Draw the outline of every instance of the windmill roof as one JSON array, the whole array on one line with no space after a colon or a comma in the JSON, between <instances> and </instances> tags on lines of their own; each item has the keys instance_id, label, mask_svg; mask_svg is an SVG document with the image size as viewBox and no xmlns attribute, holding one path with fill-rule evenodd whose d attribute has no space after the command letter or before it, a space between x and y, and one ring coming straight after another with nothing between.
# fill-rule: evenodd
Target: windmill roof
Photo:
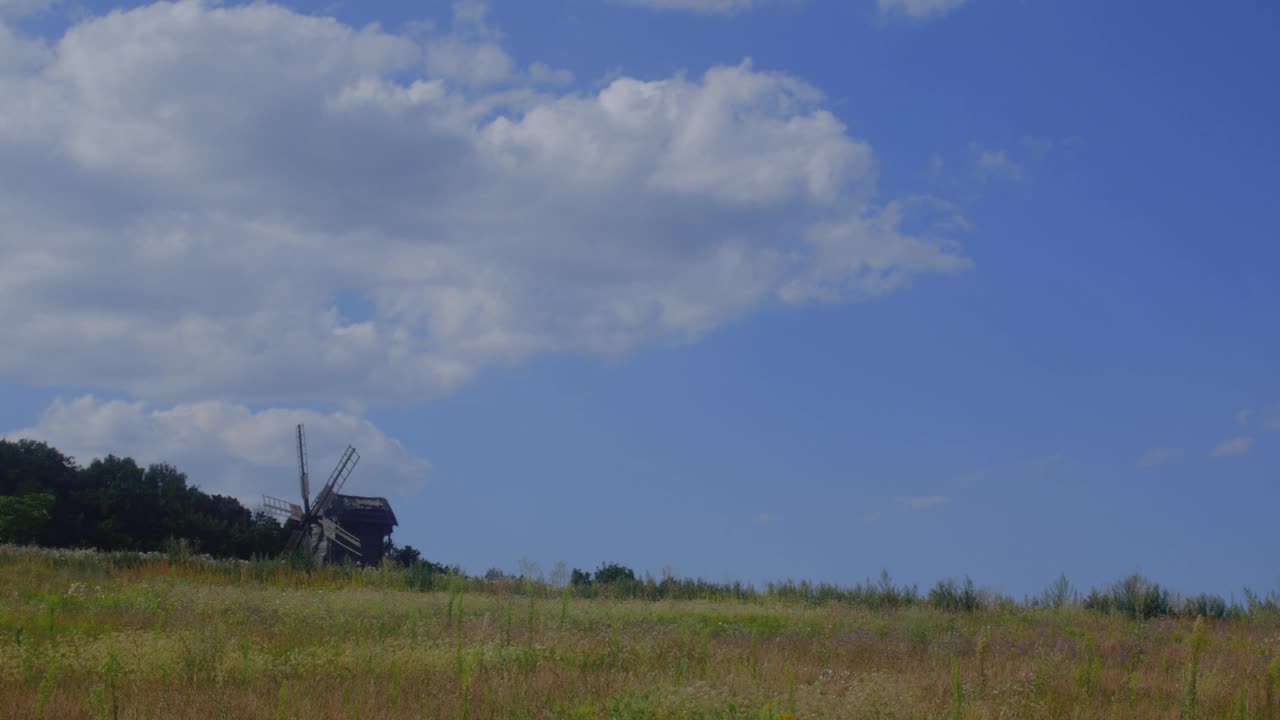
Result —
<instances>
[{"instance_id":1,"label":"windmill roof","mask_svg":"<svg viewBox=\"0 0 1280 720\"><path fill-rule=\"evenodd\" d=\"M380 497L368 497L338 494L331 506L331 511L342 519L343 524L369 523L396 526L398 522L387 499Z\"/></svg>"}]
</instances>

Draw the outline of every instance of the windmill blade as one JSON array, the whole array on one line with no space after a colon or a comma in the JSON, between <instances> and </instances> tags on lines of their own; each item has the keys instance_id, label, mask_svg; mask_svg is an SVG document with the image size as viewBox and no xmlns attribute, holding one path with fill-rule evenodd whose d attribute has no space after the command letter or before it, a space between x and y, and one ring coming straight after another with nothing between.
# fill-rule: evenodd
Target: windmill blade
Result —
<instances>
[{"instance_id":1,"label":"windmill blade","mask_svg":"<svg viewBox=\"0 0 1280 720\"><path fill-rule=\"evenodd\" d=\"M337 522L327 518L321 518L321 524L329 540L343 548L358 558L362 556L360 539L340 526Z\"/></svg>"},{"instance_id":2,"label":"windmill blade","mask_svg":"<svg viewBox=\"0 0 1280 720\"><path fill-rule=\"evenodd\" d=\"M360 459L360 456L353 446L348 446L346 453L347 462L344 464L340 464L340 468L336 468L334 473L329 482L332 487L334 493L340 493L348 479L354 470Z\"/></svg>"},{"instance_id":3,"label":"windmill blade","mask_svg":"<svg viewBox=\"0 0 1280 720\"><path fill-rule=\"evenodd\" d=\"M263 495L263 507L270 513L283 520L291 520L301 521L304 516L303 508L295 503L269 496Z\"/></svg>"},{"instance_id":4,"label":"windmill blade","mask_svg":"<svg viewBox=\"0 0 1280 720\"><path fill-rule=\"evenodd\" d=\"M296 528L291 534L283 555L287 558L291 558L296 554L302 542L306 525Z\"/></svg>"},{"instance_id":5,"label":"windmill blade","mask_svg":"<svg viewBox=\"0 0 1280 720\"><path fill-rule=\"evenodd\" d=\"M307 534L311 556L314 563L321 564L331 559L330 554L330 544L329 539L324 530L323 526L319 521L311 525Z\"/></svg>"},{"instance_id":6,"label":"windmill blade","mask_svg":"<svg viewBox=\"0 0 1280 720\"><path fill-rule=\"evenodd\" d=\"M300 486L304 509L309 515L310 509L309 475L307 467L307 457L304 428L303 424L297 424L297 444L298 460L300 472Z\"/></svg>"},{"instance_id":7,"label":"windmill blade","mask_svg":"<svg viewBox=\"0 0 1280 720\"><path fill-rule=\"evenodd\" d=\"M333 498L342 487L354 469L359 460L360 456L352 446L348 446L323 488L317 495L315 503L309 511L317 515L323 514L327 509Z\"/></svg>"}]
</instances>

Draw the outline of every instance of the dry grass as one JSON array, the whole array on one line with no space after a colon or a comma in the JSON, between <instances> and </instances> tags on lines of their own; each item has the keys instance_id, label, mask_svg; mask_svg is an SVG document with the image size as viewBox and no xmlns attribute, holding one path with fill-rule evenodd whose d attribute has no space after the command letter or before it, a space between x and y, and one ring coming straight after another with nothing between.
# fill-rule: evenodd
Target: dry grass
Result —
<instances>
[{"instance_id":1,"label":"dry grass","mask_svg":"<svg viewBox=\"0 0 1280 720\"><path fill-rule=\"evenodd\" d=\"M159 558L111 563L90 554L6 549L0 555L0 718L69 717L144 718L403 718L1211 718L1280 720L1280 621L1263 617L1215 623L1163 620L1142 623L1073 611L1013 609L955 616L920 608L878 612L836 605L814 607L776 602L660 602L526 597L503 589L420 593L391 589L384 573L307 573Z\"/></svg>"}]
</instances>

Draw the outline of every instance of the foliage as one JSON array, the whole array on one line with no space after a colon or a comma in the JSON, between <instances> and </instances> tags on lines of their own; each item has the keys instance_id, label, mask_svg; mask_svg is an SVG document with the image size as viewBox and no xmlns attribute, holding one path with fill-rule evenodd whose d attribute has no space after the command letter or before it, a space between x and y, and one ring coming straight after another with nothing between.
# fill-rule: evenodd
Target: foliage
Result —
<instances>
[{"instance_id":1,"label":"foliage","mask_svg":"<svg viewBox=\"0 0 1280 720\"><path fill-rule=\"evenodd\" d=\"M0 440L0 541L31 542L50 547L93 547L105 550L157 551L176 538L187 540L196 551L216 556L249 558L254 555L277 555L286 540L285 529L265 513L252 513L233 497L206 494L188 483L188 477L173 466L161 463L142 468L132 458L107 455L82 468L70 457L44 443L25 439L16 442Z\"/></svg>"},{"instance_id":2,"label":"foliage","mask_svg":"<svg viewBox=\"0 0 1280 720\"><path fill-rule=\"evenodd\" d=\"M981 602L973 580L966 576L962 585L954 579L941 580L928 594L928 602L933 608L954 612L975 612L981 608Z\"/></svg>"},{"instance_id":3,"label":"foliage","mask_svg":"<svg viewBox=\"0 0 1280 720\"><path fill-rule=\"evenodd\" d=\"M31 493L26 495L14 496L0 496L0 542L23 544L35 542L50 519L50 511L54 504L56 498L50 493Z\"/></svg>"},{"instance_id":4,"label":"foliage","mask_svg":"<svg viewBox=\"0 0 1280 720\"><path fill-rule=\"evenodd\" d=\"M1065 573L1043 590L1040 601L1044 607L1059 609L1069 606L1072 602L1075 592Z\"/></svg>"},{"instance_id":5,"label":"foliage","mask_svg":"<svg viewBox=\"0 0 1280 720\"><path fill-rule=\"evenodd\" d=\"M1170 615L1172 605L1169 592L1139 573L1133 573L1114 585L1111 592L1114 611L1137 620L1141 620Z\"/></svg>"},{"instance_id":6,"label":"foliage","mask_svg":"<svg viewBox=\"0 0 1280 720\"><path fill-rule=\"evenodd\" d=\"M384 556L402 567L409 567L421 561L421 552L411 545L397 546L389 540L385 549Z\"/></svg>"},{"instance_id":7,"label":"foliage","mask_svg":"<svg viewBox=\"0 0 1280 720\"><path fill-rule=\"evenodd\" d=\"M595 571L594 578L595 583L606 585L621 583L635 582L636 576L632 569L616 563L602 563L599 568Z\"/></svg>"},{"instance_id":8,"label":"foliage","mask_svg":"<svg viewBox=\"0 0 1280 720\"><path fill-rule=\"evenodd\" d=\"M496 567L490 567L481 577L486 581L492 583L499 583L512 584L518 579L516 576L509 574L500 568Z\"/></svg>"}]
</instances>

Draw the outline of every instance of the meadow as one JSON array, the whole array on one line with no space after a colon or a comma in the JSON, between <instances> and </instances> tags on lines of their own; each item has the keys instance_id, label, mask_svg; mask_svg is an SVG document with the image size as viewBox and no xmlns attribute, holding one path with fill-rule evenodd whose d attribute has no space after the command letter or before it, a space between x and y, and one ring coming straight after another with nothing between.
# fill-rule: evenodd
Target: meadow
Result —
<instances>
[{"instance_id":1,"label":"meadow","mask_svg":"<svg viewBox=\"0 0 1280 720\"><path fill-rule=\"evenodd\" d=\"M402 568L298 570L274 562L214 561L197 557L0 547L0 717L5 718L695 718L1201 718L1280 720L1280 614L1263 608L1219 618L1153 617L1085 611L1078 601L1040 608L1025 603L989 602L977 608L946 610L922 601L875 603L776 590L660 600L581 593L530 580L416 576Z\"/></svg>"}]
</instances>

